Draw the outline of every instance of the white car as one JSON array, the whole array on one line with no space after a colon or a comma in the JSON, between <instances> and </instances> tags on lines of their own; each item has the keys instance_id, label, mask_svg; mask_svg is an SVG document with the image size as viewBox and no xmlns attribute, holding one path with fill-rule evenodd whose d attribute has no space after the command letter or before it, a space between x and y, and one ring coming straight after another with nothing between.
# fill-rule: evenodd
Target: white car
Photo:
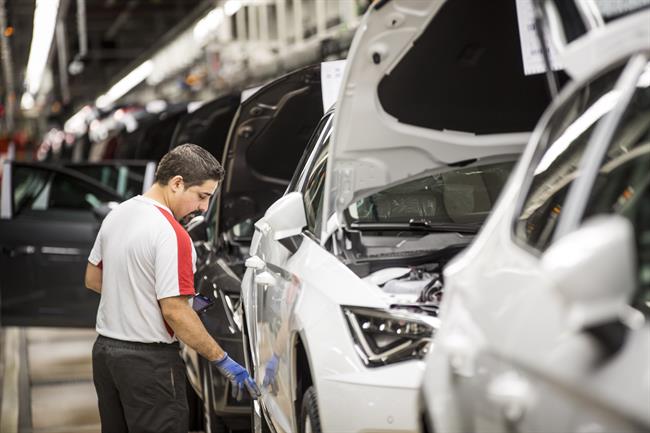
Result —
<instances>
[{"instance_id":1,"label":"white car","mask_svg":"<svg viewBox=\"0 0 650 433\"><path fill-rule=\"evenodd\" d=\"M444 269L445 293L435 347L429 355L422 389L424 432L650 432L650 24L650 13L647 9L590 31L564 48L563 63L575 82L566 87L540 122L493 211L473 243Z\"/></svg>"},{"instance_id":2,"label":"white car","mask_svg":"<svg viewBox=\"0 0 650 433\"><path fill-rule=\"evenodd\" d=\"M364 17L352 45L335 110L323 118L285 196L274 203L257 223L242 284L244 323L243 335L248 365L263 392L254 409L255 429L265 430L269 423L278 432L319 432L418 431L417 399L427 352L438 324L437 310L442 288L440 272L447 261L469 244L494 203L514 163L549 100L544 75L524 76L514 2L427 1L376 1Z\"/></svg>"}]
</instances>

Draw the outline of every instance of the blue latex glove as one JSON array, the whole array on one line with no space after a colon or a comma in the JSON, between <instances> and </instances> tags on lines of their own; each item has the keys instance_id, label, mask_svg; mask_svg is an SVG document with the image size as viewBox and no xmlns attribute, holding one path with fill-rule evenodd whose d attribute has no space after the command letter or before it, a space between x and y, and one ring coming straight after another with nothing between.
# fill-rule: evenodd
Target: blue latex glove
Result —
<instances>
[{"instance_id":1,"label":"blue latex glove","mask_svg":"<svg viewBox=\"0 0 650 433\"><path fill-rule=\"evenodd\" d=\"M268 387L270 386L273 391L275 388L275 383L278 370L279 362L279 357L275 353L266 364L265 369L265 375L263 381L263 387Z\"/></svg>"},{"instance_id":2,"label":"blue latex glove","mask_svg":"<svg viewBox=\"0 0 650 433\"><path fill-rule=\"evenodd\" d=\"M227 354L220 360L212 362L222 375L223 375L231 382L232 396L239 401L243 396L243 391L245 387L253 400L260 396L260 392L257 386L250 376L246 369L231 358Z\"/></svg>"}]
</instances>

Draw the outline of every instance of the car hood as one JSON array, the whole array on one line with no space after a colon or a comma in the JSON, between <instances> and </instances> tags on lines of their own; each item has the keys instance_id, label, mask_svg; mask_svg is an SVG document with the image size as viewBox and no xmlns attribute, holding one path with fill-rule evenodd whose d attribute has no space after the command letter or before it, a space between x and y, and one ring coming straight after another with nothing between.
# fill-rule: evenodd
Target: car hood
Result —
<instances>
[{"instance_id":1,"label":"car hood","mask_svg":"<svg viewBox=\"0 0 650 433\"><path fill-rule=\"evenodd\" d=\"M272 203L284 194L312 132L323 114L320 69L319 64L301 68L266 84L241 103L231 124L222 159L226 174L217 205L217 218L220 232L226 231L245 220L259 218Z\"/></svg>"},{"instance_id":2,"label":"car hood","mask_svg":"<svg viewBox=\"0 0 650 433\"><path fill-rule=\"evenodd\" d=\"M323 227L327 230L329 218L336 212L339 216L353 202L384 188L444 166L495 155L520 153L539 117L550 101L543 75L524 75L515 2L502 2L393 0L374 3L365 15L353 41L338 97L328 168Z\"/></svg>"}]
</instances>

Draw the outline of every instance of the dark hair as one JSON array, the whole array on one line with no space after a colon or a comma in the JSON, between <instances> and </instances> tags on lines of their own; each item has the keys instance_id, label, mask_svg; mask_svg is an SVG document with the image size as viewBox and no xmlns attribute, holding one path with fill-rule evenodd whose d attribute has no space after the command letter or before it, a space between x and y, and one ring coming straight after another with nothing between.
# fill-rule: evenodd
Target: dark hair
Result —
<instances>
[{"instance_id":1,"label":"dark hair","mask_svg":"<svg viewBox=\"0 0 650 433\"><path fill-rule=\"evenodd\" d=\"M208 180L221 181L224 176L224 170L220 163L206 150L195 144L184 144L177 147L165 154L158 165L155 176L155 181L162 185L167 184L170 179L178 175L182 176L185 187L199 185Z\"/></svg>"}]
</instances>

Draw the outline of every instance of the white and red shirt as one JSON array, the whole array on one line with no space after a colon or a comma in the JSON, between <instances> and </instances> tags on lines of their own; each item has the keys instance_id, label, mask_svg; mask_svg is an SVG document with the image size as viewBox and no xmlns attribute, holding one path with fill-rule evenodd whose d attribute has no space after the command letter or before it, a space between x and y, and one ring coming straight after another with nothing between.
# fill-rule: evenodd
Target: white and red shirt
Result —
<instances>
[{"instance_id":1,"label":"white and red shirt","mask_svg":"<svg viewBox=\"0 0 650 433\"><path fill-rule=\"evenodd\" d=\"M122 203L110 212L103 222L88 260L93 264L102 268L102 286L100 303L97 315L96 330L100 335L121 340L149 343L156 342L170 343L176 341L173 332L164 320L158 300L169 297L195 294L193 275L195 270L196 254L189 234L175 219L169 209L156 201L143 196L136 196Z\"/></svg>"}]
</instances>

